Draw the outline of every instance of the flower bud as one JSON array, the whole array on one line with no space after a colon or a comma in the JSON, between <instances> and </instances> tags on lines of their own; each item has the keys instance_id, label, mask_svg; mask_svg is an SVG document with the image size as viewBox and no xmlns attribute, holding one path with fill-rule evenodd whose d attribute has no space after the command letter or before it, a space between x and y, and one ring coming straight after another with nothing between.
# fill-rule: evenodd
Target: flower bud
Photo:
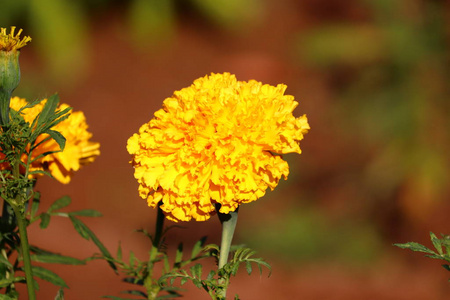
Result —
<instances>
[{"instance_id":1,"label":"flower bud","mask_svg":"<svg viewBox=\"0 0 450 300\"><path fill-rule=\"evenodd\" d=\"M18 85L20 80L19 53L19 49L25 46L31 39L28 35L22 39L20 37L22 30L20 29L16 35L15 32L15 27L12 25L10 34L6 34L6 28L1 28L0 31L0 125L5 125L9 123L9 109L11 94Z\"/></svg>"}]
</instances>

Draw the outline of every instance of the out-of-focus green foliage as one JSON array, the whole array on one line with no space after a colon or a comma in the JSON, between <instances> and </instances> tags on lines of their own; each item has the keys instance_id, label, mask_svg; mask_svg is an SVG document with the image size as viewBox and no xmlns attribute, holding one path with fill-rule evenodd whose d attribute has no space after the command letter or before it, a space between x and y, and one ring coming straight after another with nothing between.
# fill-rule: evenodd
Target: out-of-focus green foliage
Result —
<instances>
[{"instance_id":1,"label":"out-of-focus green foliage","mask_svg":"<svg viewBox=\"0 0 450 300\"><path fill-rule=\"evenodd\" d=\"M225 28L242 29L242 26L247 24L247 23L256 21L260 16L264 5L264 1L252 0L191 0L191 2L197 6L211 21Z\"/></svg>"},{"instance_id":2,"label":"out-of-focus green foliage","mask_svg":"<svg viewBox=\"0 0 450 300\"><path fill-rule=\"evenodd\" d=\"M199 16L203 16L223 28L236 29L255 21L262 11L263 4L256 0L194 0L186 1L164 0L135 0L123 2L112 0L84 0L80 1L64 0L5 0L1 2L0 17L0 27L7 27L19 24L28 35L32 36L34 45L38 48L39 52L44 58L54 79L65 82L69 82L79 76L88 64L89 40L89 28L91 24L96 25L96 20L92 17L119 7L123 14L129 35L137 47L155 47L163 42L171 39L176 33L176 19L178 10L188 7L198 12Z\"/></svg>"},{"instance_id":3,"label":"out-of-focus green foliage","mask_svg":"<svg viewBox=\"0 0 450 300\"><path fill-rule=\"evenodd\" d=\"M281 256L286 262L314 260L328 262L332 261L343 262L357 265L369 262L377 257L381 250L381 239L377 234L374 226L364 225L358 220L343 222L339 221L334 223L320 212L311 208L294 207L289 212L282 216L283 222L279 222L280 216L271 221L265 221L263 227L247 227L241 231L241 238L253 248L258 248L263 253Z\"/></svg>"},{"instance_id":4,"label":"out-of-focus green foliage","mask_svg":"<svg viewBox=\"0 0 450 300\"><path fill-rule=\"evenodd\" d=\"M301 52L304 59L332 73L340 82L337 90L340 100L334 116L343 127L342 131L351 136L357 137L366 156L370 158L360 182L354 183L366 186L374 201L384 205L392 203L394 198L406 217L414 221L424 218L440 198L450 176L447 157L450 150L449 135L450 122L448 117L450 92L448 87L449 77L449 56L444 3L440 1L402 0L393 1L368 0L364 2L371 18L358 24L336 23L317 28L301 39Z\"/></svg>"}]
</instances>

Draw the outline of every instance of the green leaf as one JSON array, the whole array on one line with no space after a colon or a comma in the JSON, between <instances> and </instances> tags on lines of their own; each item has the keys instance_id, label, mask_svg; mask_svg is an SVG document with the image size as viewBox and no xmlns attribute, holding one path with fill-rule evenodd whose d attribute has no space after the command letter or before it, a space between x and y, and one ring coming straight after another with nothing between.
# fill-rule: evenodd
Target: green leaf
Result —
<instances>
[{"instance_id":1,"label":"green leaf","mask_svg":"<svg viewBox=\"0 0 450 300\"><path fill-rule=\"evenodd\" d=\"M72 257L64 256L57 254L35 254L30 256L33 261L45 263L53 263L71 265L83 265L86 263L82 260L80 260Z\"/></svg>"},{"instance_id":2,"label":"green leaf","mask_svg":"<svg viewBox=\"0 0 450 300\"><path fill-rule=\"evenodd\" d=\"M435 254L435 252L420 244L415 242L407 242L409 243L399 244L395 244L393 245L403 249L408 249L416 252L420 252L432 254Z\"/></svg>"},{"instance_id":3,"label":"green leaf","mask_svg":"<svg viewBox=\"0 0 450 300\"><path fill-rule=\"evenodd\" d=\"M40 202L40 193L38 192L34 192L33 199L30 211L30 215L32 219L36 214L38 210Z\"/></svg>"},{"instance_id":4,"label":"green leaf","mask_svg":"<svg viewBox=\"0 0 450 300\"><path fill-rule=\"evenodd\" d=\"M47 122L50 121L51 117L54 113L59 102L59 97L56 93L48 98L38 118L37 125L38 127Z\"/></svg>"},{"instance_id":5,"label":"green leaf","mask_svg":"<svg viewBox=\"0 0 450 300\"><path fill-rule=\"evenodd\" d=\"M201 279L202 271L202 265L200 264L196 264L190 268L192 275L194 278Z\"/></svg>"},{"instance_id":6,"label":"green leaf","mask_svg":"<svg viewBox=\"0 0 450 300\"><path fill-rule=\"evenodd\" d=\"M104 296L101 298L109 298L115 300L137 300L135 299L129 298L125 298L113 296Z\"/></svg>"},{"instance_id":7,"label":"green leaf","mask_svg":"<svg viewBox=\"0 0 450 300\"><path fill-rule=\"evenodd\" d=\"M247 261L245 262L246 266L246 270L249 276L250 274L251 276L252 270L251 262L249 261Z\"/></svg>"},{"instance_id":8,"label":"green leaf","mask_svg":"<svg viewBox=\"0 0 450 300\"><path fill-rule=\"evenodd\" d=\"M137 290L129 290L125 291L121 292L121 293L133 295L143 296L143 297L147 298L147 296L144 292Z\"/></svg>"},{"instance_id":9,"label":"green leaf","mask_svg":"<svg viewBox=\"0 0 450 300\"><path fill-rule=\"evenodd\" d=\"M25 277L16 277L12 278L4 279L0 280L0 288L3 288L9 286L14 283L19 282L25 282Z\"/></svg>"},{"instance_id":10,"label":"green leaf","mask_svg":"<svg viewBox=\"0 0 450 300\"><path fill-rule=\"evenodd\" d=\"M445 265L441 265L447 270L450 271L450 265L447 264L443 264Z\"/></svg>"},{"instance_id":11,"label":"green leaf","mask_svg":"<svg viewBox=\"0 0 450 300\"><path fill-rule=\"evenodd\" d=\"M66 141L66 139L60 132L53 130L48 129L45 133L49 134L55 141L59 146L60 148L60 150L64 150Z\"/></svg>"},{"instance_id":12,"label":"green leaf","mask_svg":"<svg viewBox=\"0 0 450 300\"><path fill-rule=\"evenodd\" d=\"M183 255L183 245L184 244L180 243L179 244L176 251L175 258L175 265L177 265L182 261Z\"/></svg>"},{"instance_id":13,"label":"green leaf","mask_svg":"<svg viewBox=\"0 0 450 300\"><path fill-rule=\"evenodd\" d=\"M195 243L192 249L191 255L191 259L195 258L202 250L207 237L205 236L203 237Z\"/></svg>"},{"instance_id":14,"label":"green leaf","mask_svg":"<svg viewBox=\"0 0 450 300\"><path fill-rule=\"evenodd\" d=\"M442 247L441 242L436 236L434 233L430 232L430 237L433 244L436 249L440 255L443 255Z\"/></svg>"},{"instance_id":15,"label":"green leaf","mask_svg":"<svg viewBox=\"0 0 450 300\"><path fill-rule=\"evenodd\" d=\"M17 300L6 295L0 294L0 300Z\"/></svg>"},{"instance_id":16,"label":"green leaf","mask_svg":"<svg viewBox=\"0 0 450 300\"><path fill-rule=\"evenodd\" d=\"M58 210L67 206L71 203L71 198L68 196L63 196L54 202L49 208L47 212L50 213L54 211Z\"/></svg>"},{"instance_id":17,"label":"green leaf","mask_svg":"<svg viewBox=\"0 0 450 300\"><path fill-rule=\"evenodd\" d=\"M95 217L101 217L102 215L99 211L91 209L83 209L85 210L81 210L67 213L70 215L75 216Z\"/></svg>"},{"instance_id":18,"label":"green leaf","mask_svg":"<svg viewBox=\"0 0 450 300\"><path fill-rule=\"evenodd\" d=\"M41 213L40 216L41 221L40 224L40 228L43 229L47 228L49 224L50 220L50 216L49 214L44 212L45 213Z\"/></svg>"},{"instance_id":19,"label":"green leaf","mask_svg":"<svg viewBox=\"0 0 450 300\"><path fill-rule=\"evenodd\" d=\"M62 287L68 288L68 287L64 280L59 276L53 272L44 268L35 266L32 266L32 271L34 275L34 276L38 277L55 285Z\"/></svg>"},{"instance_id":20,"label":"green leaf","mask_svg":"<svg viewBox=\"0 0 450 300\"><path fill-rule=\"evenodd\" d=\"M75 229L84 237L89 240L90 238L98 248L102 254L107 260L108 264L113 268L113 270L117 271L117 268L113 261L113 257L107 249L94 233L81 221L73 216L69 215L69 217L74 225Z\"/></svg>"},{"instance_id":21,"label":"green leaf","mask_svg":"<svg viewBox=\"0 0 450 300\"><path fill-rule=\"evenodd\" d=\"M64 290L61 288L57 293L57 294L54 299L55 300L64 300Z\"/></svg>"},{"instance_id":22,"label":"green leaf","mask_svg":"<svg viewBox=\"0 0 450 300\"><path fill-rule=\"evenodd\" d=\"M122 250L121 243L119 240L119 243L117 251L116 256L118 260L122 260Z\"/></svg>"},{"instance_id":23,"label":"green leaf","mask_svg":"<svg viewBox=\"0 0 450 300\"><path fill-rule=\"evenodd\" d=\"M90 240L90 236L88 232L86 232L84 223L82 222L78 219L70 215L69 216L70 220L71 220L73 225L75 229L80 235L82 237L87 240Z\"/></svg>"},{"instance_id":24,"label":"green leaf","mask_svg":"<svg viewBox=\"0 0 450 300\"><path fill-rule=\"evenodd\" d=\"M0 255L0 264L6 265L7 267L12 268L12 265L7 258L6 258L2 255Z\"/></svg>"}]
</instances>

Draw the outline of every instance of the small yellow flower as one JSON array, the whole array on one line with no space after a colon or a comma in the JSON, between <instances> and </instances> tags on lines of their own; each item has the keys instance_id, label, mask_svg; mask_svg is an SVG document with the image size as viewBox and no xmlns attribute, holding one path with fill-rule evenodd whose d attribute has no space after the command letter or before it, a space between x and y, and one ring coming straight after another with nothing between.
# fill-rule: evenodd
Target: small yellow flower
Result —
<instances>
[{"instance_id":1,"label":"small yellow flower","mask_svg":"<svg viewBox=\"0 0 450 300\"><path fill-rule=\"evenodd\" d=\"M21 28L17 33L16 35L15 31L16 27L12 25L11 29L10 34L7 34L6 29L7 28L0 28L0 51L9 51L18 50L23 47L29 42L31 41L31 37L27 36L26 36L21 39L20 34L21 36L22 30Z\"/></svg>"},{"instance_id":2,"label":"small yellow flower","mask_svg":"<svg viewBox=\"0 0 450 300\"><path fill-rule=\"evenodd\" d=\"M223 73L199 78L189 87L177 91L163 102L163 109L158 110L151 121L145 124L128 140L127 149L132 156L131 162L135 169L135 176L139 184L139 193L142 198L146 199L150 207L155 207L162 201L161 209L165 212L167 218L173 221L206 220L215 212L215 203L221 204L220 213L228 213L237 209L240 204L254 201L263 196L268 188L275 189L281 177L287 178L289 167L279 154L294 152L301 153L299 142L307 132L309 128L306 116L296 118L291 114L298 104L291 95L284 95L286 86L281 84L276 86L266 85L253 80L247 82L237 81L234 75Z\"/></svg>"},{"instance_id":3,"label":"small yellow flower","mask_svg":"<svg viewBox=\"0 0 450 300\"><path fill-rule=\"evenodd\" d=\"M65 147L63 151L54 153L43 157L32 164L30 171L37 170L45 170L50 172L54 178L63 183L69 183L73 172L79 170L81 166L93 162L100 153L100 144L89 141L93 134L87 131L88 127L83 112L71 112L70 116L65 120L59 123L52 129L61 133L66 139ZM60 150L59 145L52 139L41 144L33 151L32 156L34 158L48 151L56 151ZM34 106L23 110L23 116L25 120L31 124L34 119L42 110L46 100L45 100ZM17 111L28 103L26 100L14 96L11 100L11 108ZM69 107L67 104L60 104L58 110L63 110ZM40 135L35 143L38 143L46 138L46 135Z\"/></svg>"}]
</instances>

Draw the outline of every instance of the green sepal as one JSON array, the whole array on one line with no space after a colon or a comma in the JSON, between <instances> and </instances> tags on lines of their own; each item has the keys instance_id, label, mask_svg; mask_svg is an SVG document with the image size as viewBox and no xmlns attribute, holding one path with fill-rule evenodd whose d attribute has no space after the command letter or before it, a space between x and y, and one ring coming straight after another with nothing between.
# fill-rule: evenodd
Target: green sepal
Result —
<instances>
[{"instance_id":1,"label":"green sepal","mask_svg":"<svg viewBox=\"0 0 450 300\"><path fill-rule=\"evenodd\" d=\"M32 269L33 275L41 279L49 282L55 285L62 287L68 288L67 284L65 282L60 276L49 270L42 267L34 266L32 266Z\"/></svg>"}]
</instances>

